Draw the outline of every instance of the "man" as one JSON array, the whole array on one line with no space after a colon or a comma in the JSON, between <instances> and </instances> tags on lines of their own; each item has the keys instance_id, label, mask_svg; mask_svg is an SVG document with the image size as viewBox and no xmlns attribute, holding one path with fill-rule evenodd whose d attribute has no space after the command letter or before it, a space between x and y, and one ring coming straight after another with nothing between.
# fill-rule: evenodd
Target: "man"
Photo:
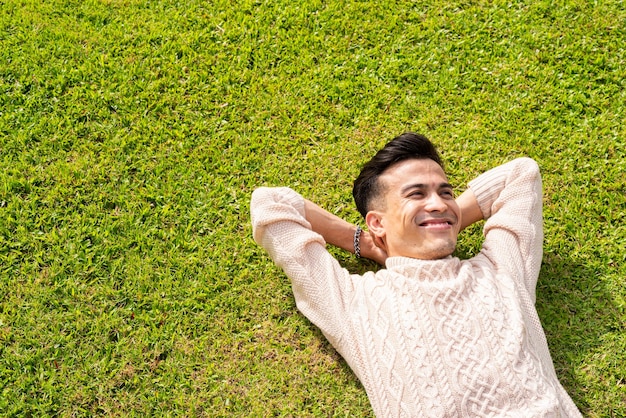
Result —
<instances>
[{"instance_id":1,"label":"man","mask_svg":"<svg viewBox=\"0 0 626 418\"><path fill-rule=\"evenodd\" d=\"M520 158L488 171L469 183L469 188L455 200L435 147L424 136L408 133L395 137L366 164L354 184L353 196L370 232L366 234L287 188L260 188L253 193L251 207L254 238L290 278L298 309L320 329L330 342L345 359L364 386L377 417L456 417L460 416L539 417L580 417L579 411L558 381L535 307L535 288L542 257L542 212L541 181L538 166L532 159ZM387 268L361 276L349 274L325 249L326 242L385 263ZM485 218L483 246L479 254L467 261L452 257L460 229Z\"/></svg>"}]
</instances>

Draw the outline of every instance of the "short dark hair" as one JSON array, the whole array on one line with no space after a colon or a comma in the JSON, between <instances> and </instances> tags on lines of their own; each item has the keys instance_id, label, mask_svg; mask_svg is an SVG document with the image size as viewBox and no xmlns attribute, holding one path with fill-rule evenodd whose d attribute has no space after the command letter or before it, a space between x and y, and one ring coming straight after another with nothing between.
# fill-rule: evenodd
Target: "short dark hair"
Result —
<instances>
[{"instance_id":1,"label":"short dark hair","mask_svg":"<svg viewBox=\"0 0 626 418\"><path fill-rule=\"evenodd\" d=\"M380 196L382 188L378 178L390 167L399 162L410 159L430 159L434 161L443 168L443 164L441 160L440 156L435 147L428 138L421 134L406 132L396 137L389 142L368 162L363 167L353 186L353 196L358 210L364 218L371 207L371 202Z\"/></svg>"}]
</instances>

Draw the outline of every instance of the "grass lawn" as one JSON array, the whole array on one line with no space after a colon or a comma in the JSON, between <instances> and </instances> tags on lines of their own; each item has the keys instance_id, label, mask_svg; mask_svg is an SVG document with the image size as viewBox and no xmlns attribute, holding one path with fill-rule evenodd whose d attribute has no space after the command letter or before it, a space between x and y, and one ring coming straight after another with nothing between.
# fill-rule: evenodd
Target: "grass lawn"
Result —
<instances>
[{"instance_id":1,"label":"grass lawn","mask_svg":"<svg viewBox=\"0 0 626 418\"><path fill-rule=\"evenodd\" d=\"M296 311L288 280L251 239L249 200L253 188L263 185L288 185L333 212L355 223L360 221L351 199L351 184L363 162L393 136L410 129L428 135L442 151L450 178L461 192L469 180L490 167L524 154L537 160L543 172L545 232L544 261L537 290L537 304L560 379L586 417L626 417L626 57L626 6L623 1L352 1L296 1L0 0L0 416L371 416L369 403L358 380L316 329ZM465 258L480 246L480 225L463 234L458 251ZM332 249L349 271L363 271L377 266Z\"/></svg>"}]
</instances>

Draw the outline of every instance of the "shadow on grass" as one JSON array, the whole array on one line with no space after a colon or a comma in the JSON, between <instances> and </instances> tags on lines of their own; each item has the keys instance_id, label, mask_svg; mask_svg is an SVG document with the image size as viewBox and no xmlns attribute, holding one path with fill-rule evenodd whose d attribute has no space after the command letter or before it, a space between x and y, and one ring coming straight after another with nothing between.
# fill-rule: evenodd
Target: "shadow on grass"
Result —
<instances>
[{"instance_id":1,"label":"shadow on grass","mask_svg":"<svg viewBox=\"0 0 626 418\"><path fill-rule=\"evenodd\" d=\"M594 375L607 386L613 377L616 382L620 381L620 376L609 376L618 370L609 368L605 369L590 363L590 359L597 353L605 352L607 348L601 348L607 336L613 333L624 333L624 325L619 322L619 309L614 302L611 293L606 287L602 279L605 273L581 264L569 258L553 254L545 254L537 286L537 309L545 331L557 374L561 382L581 411L587 417L593 412L598 416L613 416L613 411L591 411L589 405L585 400L587 382L580 377L584 374ZM610 408L614 403L610 402L607 395L606 407Z\"/></svg>"}]
</instances>

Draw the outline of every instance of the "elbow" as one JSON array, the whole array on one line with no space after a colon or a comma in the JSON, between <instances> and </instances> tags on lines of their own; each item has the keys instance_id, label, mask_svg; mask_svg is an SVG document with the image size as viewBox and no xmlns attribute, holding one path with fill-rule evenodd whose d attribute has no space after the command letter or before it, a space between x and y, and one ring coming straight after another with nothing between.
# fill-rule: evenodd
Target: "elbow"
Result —
<instances>
[{"instance_id":1,"label":"elbow","mask_svg":"<svg viewBox=\"0 0 626 418\"><path fill-rule=\"evenodd\" d=\"M539 165L535 159L528 157L521 157L517 159L518 163L521 166L523 171L538 176L540 175L540 169Z\"/></svg>"}]
</instances>

